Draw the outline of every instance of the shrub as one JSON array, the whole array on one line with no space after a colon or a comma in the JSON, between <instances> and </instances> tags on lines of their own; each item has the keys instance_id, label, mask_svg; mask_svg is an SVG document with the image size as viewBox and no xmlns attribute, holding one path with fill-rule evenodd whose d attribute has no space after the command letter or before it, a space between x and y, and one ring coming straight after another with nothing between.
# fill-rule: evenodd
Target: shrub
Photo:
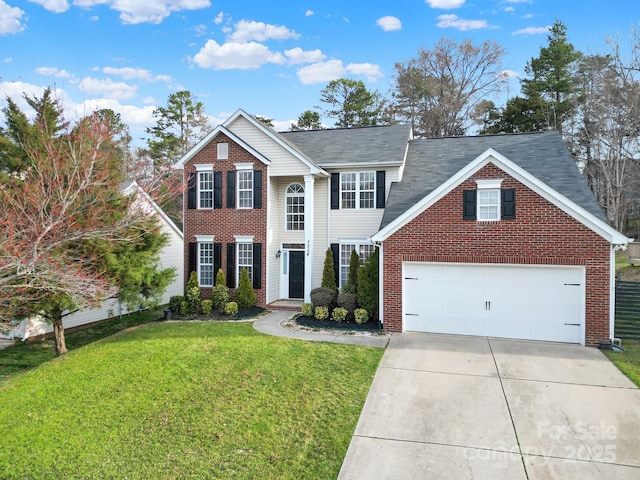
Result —
<instances>
[{"instance_id":1,"label":"shrub","mask_svg":"<svg viewBox=\"0 0 640 480\"><path fill-rule=\"evenodd\" d=\"M326 252L323 271L322 282L321 287L337 290L336 284L335 265L332 252L329 247Z\"/></svg>"},{"instance_id":2,"label":"shrub","mask_svg":"<svg viewBox=\"0 0 640 480\"><path fill-rule=\"evenodd\" d=\"M310 292L311 301L314 306L323 306L329 309L333 307L336 303L337 299L337 294L336 290L329 288L323 287L318 288L314 289Z\"/></svg>"},{"instance_id":3,"label":"shrub","mask_svg":"<svg viewBox=\"0 0 640 480\"><path fill-rule=\"evenodd\" d=\"M357 292L356 287L353 285L349 283L346 283L342 288L342 293L351 293L356 294Z\"/></svg>"},{"instance_id":4,"label":"shrub","mask_svg":"<svg viewBox=\"0 0 640 480\"><path fill-rule=\"evenodd\" d=\"M180 305L179 313L182 315L186 315L190 313L189 306L188 302L185 300L183 300Z\"/></svg>"},{"instance_id":5,"label":"shrub","mask_svg":"<svg viewBox=\"0 0 640 480\"><path fill-rule=\"evenodd\" d=\"M245 267L241 271L238 287L235 292L235 300L239 308L247 308L251 307L255 304L256 300L256 295L253 290L249 276Z\"/></svg>"},{"instance_id":6,"label":"shrub","mask_svg":"<svg viewBox=\"0 0 640 480\"><path fill-rule=\"evenodd\" d=\"M353 285L356 289L358 282L358 273L360 266L360 261L359 256L355 249L351 251L350 257L349 270L347 284Z\"/></svg>"},{"instance_id":7,"label":"shrub","mask_svg":"<svg viewBox=\"0 0 640 480\"><path fill-rule=\"evenodd\" d=\"M378 309L379 290L378 255L377 247L367 258L364 264L359 271L359 275L357 291L357 298L359 306L365 309L370 313L372 318L377 319Z\"/></svg>"},{"instance_id":8,"label":"shrub","mask_svg":"<svg viewBox=\"0 0 640 480\"><path fill-rule=\"evenodd\" d=\"M227 302L224 308L224 311L225 315L230 315L228 316L236 315L238 312L238 304L235 302Z\"/></svg>"},{"instance_id":9,"label":"shrub","mask_svg":"<svg viewBox=\"0 0 640 480\"><path fill-rule=\"evenodd\" d=\"M222 311L227 302L229 302L230 298L229 291L228 287L224 284L216 284L212 290L211 298L212 302L212 308L218 311Z\"/></svg>"},{"instance_id":10,"label":"shrub","mask_svg":"<svg viewBox=\"0 0 640 480\"><path fill-rule=\"evenodd\" d=\"M357 295L354 293L340 293L337 298L337 303L338 307L342 307L350 313L354 312L358 306L357 301Z\"/></svg>"},{"instance_id":11,"label":"shrub","mask_svg":"<svg viewBox=\"0 0 640 480\"><path fill-rule=\"evenodd\" d=\"M177 296L171 296L170 299L169 303L169 307L174 314L179 314L181 309L181 305L184 300L184 298L181 294Z\"/></svg>"},{"instance_id":12,"label":"shrub","mask_svg":"<svg viewBox=\"0 0 640 480\"><path fill-rule=\"evenodd\" d=\"M303 303L302 306L302 313L303 315L313 317L314 315L314 309L313 304L309 303Z\"/></svg>"},{"instance_id":13,"label":"shrub","mask_svg":"<svg viewBox=\"0 0 640 480\"><path fill-rule=\"evenodd\" d=\"M365 323L368 319L368 314L366 310L362 308L359 308L354 311L354 315L356 323L360 324Z\"/></svg>"},{"instance_id":14,"label":"shrub","mask_svg":"<svg viewBox=\"0 0 640 480\"><path fill-rule=\"evenodd\" d=\"M212 300L205 300L201 302L202 312L206 315L210 315L212 312L213 307L213 303Z\"/></svg>"},{"instance_id":15,"label":"shrub","mask_svg":"<svg viewBox=\"0 0 640 480\"><path fill-rule=\"evenodd\" d=\"M327 319L329 316L329 311L327 307L323 306L318 306L316 307L315 308L315 315L314 315L316 319L321 320Z\"/></svg>"},{"instance_id":16,"label":"shrub","mask_svg":"<svg viewBox=\"0 0 640 480\"><path fill-rule=\"evenodd\" d=\"M215 283L216 287L218 285L222 285L226 286L226 280L225 275L222 269L220 268L219 268L216 274Z\"/></svg>"},{"instance_id":17,"label":"shrub","mask_svg":"<svg viewBox=\"0 0 640 480\"><path fill-rule=\"evenodd\" d=\"M201 291L198 280L197 274L194 270L190 275L185 293L185 299L188 303L189 313L195 314L200 313L201 309Z\"/></svg>"},{"instance_id":18,"label":"shrub","mask_svg":"<svg viewBox=\"0 0 640 480\"><path fill-rule=\"evenodd\" d=\"M348 314L348 311L344 308L340 307L333 309L332 315L332 319L337 322L341 322L345 320Z\"/></svg>"}]
</instances>

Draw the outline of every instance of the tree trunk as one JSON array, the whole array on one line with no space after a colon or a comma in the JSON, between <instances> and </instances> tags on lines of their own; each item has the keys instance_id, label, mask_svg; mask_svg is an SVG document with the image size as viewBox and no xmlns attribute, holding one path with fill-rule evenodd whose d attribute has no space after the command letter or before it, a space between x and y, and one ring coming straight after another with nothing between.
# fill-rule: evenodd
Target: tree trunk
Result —
<instances>
[{"instance_id":1,"label":"tree trunk","mask_svg":"<svg viewBox=\"0 0 640 480\"><path fill-rule=\"evenodd\" d=\"M56 357L67 353L62 316L59 313L53 321L53 327L55 343L55 353Z\"/></svg>"}]
</instances>

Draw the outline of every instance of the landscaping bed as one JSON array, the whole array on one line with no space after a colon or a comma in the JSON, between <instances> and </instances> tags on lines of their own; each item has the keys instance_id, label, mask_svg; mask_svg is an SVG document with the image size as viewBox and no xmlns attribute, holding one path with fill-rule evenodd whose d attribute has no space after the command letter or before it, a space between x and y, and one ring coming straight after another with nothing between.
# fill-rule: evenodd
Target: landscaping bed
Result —
<instances>
[{"instance_id":1,"label":"landscaping bed","mask_svg":"<svg viewBox=\"0 0 640 480\"><path fill-rule=\"evenodd\" d=\"M347 321L339 322L329 319L320 320L313 317L302 315L297 315L294 320L297 325L314 329L349 331L347 330L358 331L375 332L382 331L377 321L370 320L361 324L359 324L354 321Z\"/></svg>"},{"instance_id":2,"label":"landscaping bed","mask_svg":"<svg viewBox=\"0 0 640 480\"><path fill-rule=\"evenodd\" d=\"M171 314L172 320L176 320L178 321L183 320L187 321L191 320L206 321L228 321L253 319L263 315L267 312L264 308L256 306L238 309L237 315L226 315L220 312L215 311L210 314L204 314L204 313L180 315L172 312Z\"/></svg>"}]
</instances>

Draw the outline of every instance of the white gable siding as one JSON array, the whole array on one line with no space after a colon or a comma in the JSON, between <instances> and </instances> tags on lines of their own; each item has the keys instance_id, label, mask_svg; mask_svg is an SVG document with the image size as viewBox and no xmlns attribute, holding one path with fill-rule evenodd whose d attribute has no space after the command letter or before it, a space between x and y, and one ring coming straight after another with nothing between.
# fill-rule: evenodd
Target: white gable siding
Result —
<instances>
[{"instance_id":1,"label":"white gable siding","mask_svg":"<svg viewBox=\"0 0 640 480\"><path fill-rule=\"evenodd\" d=\"M329 236L329 232L328 213L330 204L329 201L329 189L330 179L327 178L315 179L314 186L314 235L313 270L313 275L312 288L320 287L322 282L322 275L326 250L330 247Z\"/></svg>"},{"instance_id":2,"label":"white gable siding","mask_svg":"<svg viewBox=\"0 0 640 480\"><path fill-rule=\"evenodd\" d=\"M330 210L331 227L330 236L330 243L338 243L341 239L352 238L361 239L368 238L378 232L384 211L384 209L373 208L375 209L350 209ZM398 180L398 167L390 167L385 169L385 194L387 197L392 183ZM341 172L354 171L376 170L372 168L368 169L350 169L340 170Z\"/></svg>"},{"instance_id":3,"label":"white gable siding","mask_svg":"<svg viewBox=\"0 0 640 480\"><path fill-rule=\"evenodd\" d=\"M267 213L267 228L266 269L266 280L267 284L266 303L270 303L280 298L279 291L280 287L279 283L280 279L280 259L275 258L276 253L280 247L280 225L279 220L281 216L280 185L280 179L269 176L268 182ZM272 167L269 166L268 170L269 175Z\"/></svg>"},{"instance_id":4,"label":"white gable siding","mask_svg":"<svg viewBox=\"0 0 640 480\"><path fill-rule=\"evenodd\" d=\"M309 168L297 158L242 116L240 116L227 128L267 158L272 161L269 174L271 176L296 175L304 175L309 173Z\"/></svg>"}]
</instances>

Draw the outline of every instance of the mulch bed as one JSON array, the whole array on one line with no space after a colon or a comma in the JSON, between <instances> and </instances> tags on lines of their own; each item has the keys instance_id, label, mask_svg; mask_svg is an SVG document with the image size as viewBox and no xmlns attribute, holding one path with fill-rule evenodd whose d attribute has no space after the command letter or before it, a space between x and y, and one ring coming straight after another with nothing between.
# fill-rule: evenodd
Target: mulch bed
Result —
<instances>
[{"instance_id":1,"label":"mulch bed","mask_svg":"<svg viewBox=\"0 0 640 480\"><path fill-rule=\"evenodd\" d=\"M197 314L181 315L172 313L172 320L200 320L223 321L228 321L248 319L254 318L261 315L265 312L265 308L254 306L252 307L239 309L237 314L232 316L225 315L219 312L213 312L209 315L201 314Z\"/></svg>"},{"instance_id":2,"label":"mulch bed","mask_svg":"<svg viewBox=\"0 0 640 480\"><path fill-rule=\"evenodd\" d=\"M362 324L358 324L354 321L337 322L332 320L319 320L313 317L300 315L295 318L295 321L298 325L311 328L334 330L372 331L371 332L381 331L377 321L370 320Z\"/></svg>"}]
</instances>

